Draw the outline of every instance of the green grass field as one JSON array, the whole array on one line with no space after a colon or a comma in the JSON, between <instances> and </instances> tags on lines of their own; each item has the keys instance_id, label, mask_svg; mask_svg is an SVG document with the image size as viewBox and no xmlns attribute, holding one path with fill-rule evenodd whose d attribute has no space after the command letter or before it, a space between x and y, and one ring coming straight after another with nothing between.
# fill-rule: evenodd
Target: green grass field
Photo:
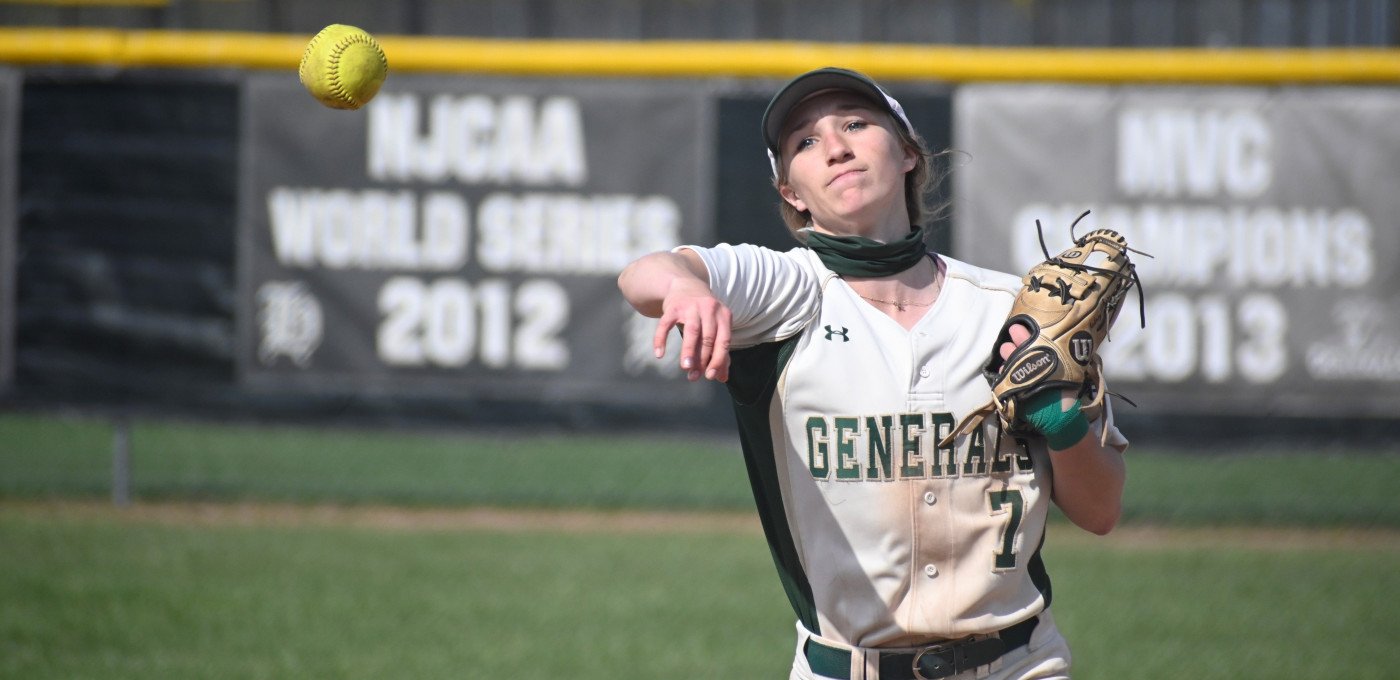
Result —
<instances>
[{"instance_id":1,"label":"green grass field","mask_svg":"<svg viewBox=\"0 0 1400 680\"><path fill-rule=\"evenodd\" d=\"M41 679L254 678L782 678L790 660L791 618L760 535L753 530L610 530L605 523L581 530L402 527L271 518L225 522L167 506L161 519L67 504L9 502L0 506L0 677ZM1400 656L1386 631L1395 631L1394 600L1400 589L1400 539L1392 531L1328 540L1332 532L1286 534L1189 529L1147 539L1130 529L1123 538L1093 539L1057 524L1045 556L1055 580L1057 619L1076 651L1076 678L1392 678Z\"/></svg>"},{"instance_id":2,"label":"green grass field","mask_svg":"<svg viewBox=\"0 0 1400 680\"><path fill-rule=\"evenodd\" d=\"M619 535L589 532L404 531L333 527L192 526L55 517L39 518L9 509L0 522L0 573L0 676L8 678L549 678L776 677L790 628L764 546L755 534Z\"/></svg>"},{"instance_id":3,"label":"green grass field","mask_svg":"<svg viewBox=\"0 0 1400 680\"><path fill-rule=\"evenodd\" d=\"M741 461L729 442L660 437L424 435L136 422L132 432L135 507L117 510L107 502L112 431L105 421L12 415L0 419L0 678L48 679L199 678L782 678L790 661L793 619L752 516ZM1391 678L1400 663L1393 603L1400 594L1400 513L1393 498L1400 457L1288 452L1219 457L1185 456L1143 449L1133 453L1125 527L1103 539L1054 522L1045 555L1055 584L1056 617L1076 653L1076 678ZM482 505L510 509L482 520L471 510Z\"/></svg>"}]
</instances>

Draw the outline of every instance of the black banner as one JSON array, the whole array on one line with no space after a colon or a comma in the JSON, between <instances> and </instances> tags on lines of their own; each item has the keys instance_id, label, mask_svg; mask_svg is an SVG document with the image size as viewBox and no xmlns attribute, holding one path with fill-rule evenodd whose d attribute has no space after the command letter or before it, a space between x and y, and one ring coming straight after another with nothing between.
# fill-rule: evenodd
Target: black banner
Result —
<instances>
[{"instance_id":1,"label":"black banner","mask_svg":"<svg viewBox=\"0 0 1400 680\"><path fill-rule=\"evenodd\" d=\"M634 313L616 291L616 276L627 262L644 253L709 239L712 196L713 94L681 83L394 77L367 108L352 112L324 109L307 95L293 77L251 76L245 86L240 231L239 375L248 386L650 405L699 403L706 397L702 387L682 385L672 357L657 362L650 347L654 323Z\"/></svg>"},{"instance_id":2,"label":"black banner","mask_svg":"<svg viewBox=\"0 0 1400 680\"><path fill-rule=\"evenodd\" d=\"M0 68L0 393L8 388L13 378L14 356L14 311L17 301L16 293L15 254L17 250L17 239L15 207L17 202L18 162L19 105L22 92L22 77L19 71Z\"/></svg>"},{"instance_id":3,"label":"black banner","mask_svg":"<svg viewBox=\"0 0 1400 680\"><path fill-rule=\"evenodd\" d=\"M957 239L966 257L982 265L1022 274L1043 257L1035 220L1041 220L1051 254L1070 245L1070 221L1092 208L1077 234L1104 226L1124 233L1130 245L1156 257L1136 257L1145 295L1146 329L1140 328L1134 292L1102 352L1110 386L1139 402L1141 412L1252 416L1393 417L1400 409L1400 199L1393 182L1400 172L1400 95L1385 88L1229 88L978 85L961 88L957 99L958 145L973 161L959 173Z\"/></svg>"}]
</instances>

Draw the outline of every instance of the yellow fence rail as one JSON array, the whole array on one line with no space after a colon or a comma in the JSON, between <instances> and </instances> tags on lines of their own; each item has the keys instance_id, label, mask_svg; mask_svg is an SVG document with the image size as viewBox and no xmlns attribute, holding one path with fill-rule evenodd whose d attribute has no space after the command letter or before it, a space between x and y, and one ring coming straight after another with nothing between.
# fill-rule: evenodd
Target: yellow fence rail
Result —
<instances>
[{"instance_id":1,"label":"yellow fence rail","mask_svg":"<svg viewBox=\"0 0 1400 680\"><path fill-rule=\"evenodd\" d=\"M739 41L620 41L522 40L379 36L393 72L652 77L786 77L819 66L842 65L888 80L1003 81L1261 83L1400 83L1400 49L1086 49L970 47L899 44L851 44ZM86 29L29 29L0 29L0 62L15 65L77 65L130 67L295 69L310 35Z\"/></svg>"},{"instance_id":2,"label":"yellow fence rail","mask_svg":"<svg viewBox=\"0 0 1400 680\"><path fill-rule=\"evenodd\" d=\"M166 7L170 5L172 0L0 0L0 5L36 5L62 7L136 7L141 8Z\"/></svg>"}]
</instances>

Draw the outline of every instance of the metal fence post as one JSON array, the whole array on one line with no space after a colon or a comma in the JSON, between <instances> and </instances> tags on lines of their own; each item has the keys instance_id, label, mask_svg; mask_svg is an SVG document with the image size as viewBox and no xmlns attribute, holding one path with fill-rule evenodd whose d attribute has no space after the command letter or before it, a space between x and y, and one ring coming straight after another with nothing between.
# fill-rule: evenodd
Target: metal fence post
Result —
<instances>
[{"instance_id":1,"label":"metal fence post","mask_svg":"<svg viewBox=\"0 0 1400 680\"><path fill-rule=\"evenodd\" d=\"M131 491L130 420L125 417L119 417L114 421L113 444L112 481L112 502L119 507L124 507L129 505L131 501Z\"/></svg>"}]
</instances>

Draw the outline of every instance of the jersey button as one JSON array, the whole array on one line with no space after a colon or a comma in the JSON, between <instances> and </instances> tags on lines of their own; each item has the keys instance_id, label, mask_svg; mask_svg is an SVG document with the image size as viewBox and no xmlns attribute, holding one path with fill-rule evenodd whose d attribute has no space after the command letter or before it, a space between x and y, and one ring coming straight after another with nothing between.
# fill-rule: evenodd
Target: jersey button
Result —
<instances>
[{"instance_id":1,"label":"jersey button","mask_svg":"<svg viewBox=\"0 0 1400 680\"><path fill-rule=\"evenodd\" d=\"M928 578L932 578L936 576L938 572L937 568L934 564L929 564L924 567L924 571Z\"/></svg>"},{"instance_id":2,"label":"jersey button","mask_svg":"<svg viewBox=\"0 0 1400 680\"><path fill-rule=\"evenodd\" d=\"M926 366L922 366L919 371L919 375L922 377L927 378L931 375L931 370Z\"/></svg>"},{"instance_id":3,"label":"jersey button","mask_svg":"<svg viewBox=\"0 0 1400 680\"><path fill-rule=\"evenodd\" d=\"M934 505L937 499L936 495L931 491L929 491L924 494L923 499L926 504L930 505Z\"/></svg>"}]
</instances>

